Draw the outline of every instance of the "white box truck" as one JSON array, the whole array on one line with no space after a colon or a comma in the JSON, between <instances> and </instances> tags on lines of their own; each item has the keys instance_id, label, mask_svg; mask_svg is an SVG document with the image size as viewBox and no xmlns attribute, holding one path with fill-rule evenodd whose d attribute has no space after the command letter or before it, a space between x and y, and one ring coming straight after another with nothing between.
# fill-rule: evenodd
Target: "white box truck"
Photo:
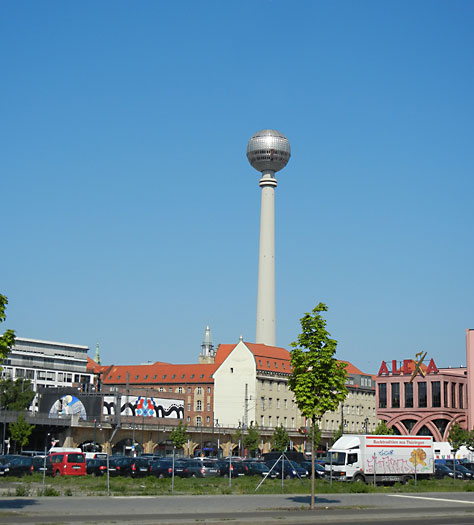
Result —
<instances>
[{"instance_id":1,"label":"white box truck","mask_svg":"<svg viewBox=\"0 0 474 525\"><path fill-rule=\"evenodd\" d=\"M406 483L416 475L418 479L429 478L434 474L434 462L433 441L432 437L424 436L367 435L344 435L337 440L329 451L325 466L325 474L327 479L332 478L333 480L375 483L399 482Z\"/></svg>"}]
</instances>

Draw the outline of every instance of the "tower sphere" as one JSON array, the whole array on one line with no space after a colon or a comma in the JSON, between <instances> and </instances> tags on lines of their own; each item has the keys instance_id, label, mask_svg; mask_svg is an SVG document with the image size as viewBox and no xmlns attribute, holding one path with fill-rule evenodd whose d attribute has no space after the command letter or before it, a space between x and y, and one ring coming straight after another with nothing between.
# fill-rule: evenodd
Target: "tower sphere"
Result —
<instances>
[{"instance_id":1,"label":"tower sphere","mask_svg":"<svg viewBox=\"0 0 474 525\"><path fill-rule=\"evenodd\" d=\"M247 146L247 157L250 163L257 171L261 172L269 170L275 172L279 171L285 167L291 155L290 145L288 140L283 134L278 131L270 129L265 129L254 134L250 139Z\"/></svg>"}]
</instances>

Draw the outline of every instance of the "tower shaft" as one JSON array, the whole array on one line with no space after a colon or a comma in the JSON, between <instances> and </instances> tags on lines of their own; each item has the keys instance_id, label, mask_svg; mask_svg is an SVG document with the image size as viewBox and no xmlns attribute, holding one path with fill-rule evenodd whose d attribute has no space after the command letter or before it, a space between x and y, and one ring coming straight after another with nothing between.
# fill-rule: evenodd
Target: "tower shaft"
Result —
<instances>
[{"instance_id":1,"label":"tower shaft","mask_svg":"<svg viewBox=\"0 0 474 525\"><path fill-rule=\"evenodd\" d=\"M263 171L259 184L262 188L261 203L258 280L257 303L256 336L256 342L265 344L271 346L276 346L275 281L275 189L278 184L273 171Z\"/></svg>"}]
</instances>

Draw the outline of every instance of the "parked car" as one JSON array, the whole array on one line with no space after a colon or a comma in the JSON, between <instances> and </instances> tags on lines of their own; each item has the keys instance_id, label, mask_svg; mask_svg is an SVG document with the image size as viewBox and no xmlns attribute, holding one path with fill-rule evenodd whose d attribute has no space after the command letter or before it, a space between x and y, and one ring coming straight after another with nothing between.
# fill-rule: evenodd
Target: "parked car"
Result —
<instances>
[{"instance_id":1,"label":"parked car","mask_svg":"<svg viewBox=\"0 0 474 525\"><path fill-rule=\"evenodd\" d=\"M284 461L280 460L275 465L273 469L276 473L277 477L283 477L287 479L299 477L300 478L307 478L307 470L295 462L287 460ZM270 461L266 463L271 469L274 465L274 461Z\"/></svg>"},{"instance_id":2,"label":"parked car","mask_svg":"<svg viewBox=\"0 0 474 525\"><path fill-rule=\"evenodd\" d=\"M241 461L230 461L227 459L223 459L215 461L220 471L220 476L229 476L229 468L231 472L231 477L235 477L242 476L248 474L248 467L246 463Z\"/></svg>"},{"instance_id":3,"label":"parked car","mask_svg":"<svg viewBox=\"0 0 474 525\"><path fill-rule=\"evenodd\" d=\"M99 458L86 458L86 470L87 474L98 476L103 476L107 471L107 459Z\"/></svg>"},{"instance_id":4,"label":"parked car","mask_svg":"<svg viewBox=\"0 0 474 525\"><path fill-rule=\"evenodd\" d=\"M57 476L70 475L78 476L82 475L86 475L86 463L85 454L81 452L63 452L61 453L56 453L50 454L50 457L52 465L52 473L53 477Z\"/></svg>"},{"instance_id":5,"label":"parked car","mask_svg":"<svg viewBox=\"0 0 474 525\"><path fill-rule=\"evenodd\" d=\"M247 475L251 475L266 476L270 473L270 478L271 477L276 477L276 473L270 471L270 469L266 463L259 461L245 461L244 463L247 468Z\"/></svg>"},{"instance_id":6,"label":"parked car","mask_svg":"<svg viewBox=\"0 0 474 525\"><path fill-rule=\"evenodd\" d=\"M32 474L33 470L34 470L32 457L17 455L4 455L0 457L0 463L1 467L0 472L0 476L16 476L21 477L25 475Z\"/></svg>"},{"instance_id":7,"label":"parked car","mask_svg":"<svg viewBox=\"0 0 474 525\"><path fill-rule=\"evenodd\" d=\"M160 478L167 477L171 477L173 468L173 462L172 458L166 457L167 458L163 458L155 459L150 465L149 469L149 473ZM184 470L188 462L180 458L175 460L174 465L174 472L175 476L184 477Z\"/></svg>"},{"instance_id":8,"label":"parked car","mask_svg":"<svg viewBox=\"0 0 474 525\"><path fill-rule=\"evenodd\" d=\"M454 479L454 471L449 467L445 464L436 464L435 466L435 470L434 475L436 479L442 479L446 477L449 477ZM456 472L456 478L459 479L464 479L463 474L459 472Z\"/></svg>"},{"instance_id":9,"label":"parked car","mask_svg":"<svg viewBox=\"0 0 474 525\"><path fill-rule=\"evenodd\" d=\"M452 470L456 472L456 477L458 477L457 474L462 474L463 478L469 480L474 479L474 472L467 468L464 463L460 463L457 459L454 466L454 459L449 459L447 460L438 460L435 462L435 466L441 465L445 465Z\"/></svg>"},{"instance_id":10,"label":"parked car","mask_svg":"<svg viewBox=\"0 0 474 525\"><path fill-rule=\"evenodd\" d=\"M321 479L325 477L325 470L323 466L319 463L315 463L315 478L319 478ZM311 461L305 461L300 463L299 464L299 465L306 469L307 475L307 477L311 477L312 469Z\"/></svg>"},{"instance_id":11,"label":"parked car","mask_svg":"<svg viewBox=\"0 0 474 525\"><path fill-rule=\"evenodd\" d=\"M133 478L146 476L149 472L149 459L147 458L126 456L120 456L120 457L112 459L113 465L119 475L125 476L129 476Z\"/></svg>"},{"instance_id":12,"label":"parked car","mask_svg":"<svg viewBox=\"0 0 474 525\"><path fill-rule=\"evenodd\" d=\"M32 459L33 466L34 472L38 472L42 473L44 470L48 475L52 475L53 471L51 460L52 459L48 456L45 457L44 455L42 456L33 456Z\"/></svg>"},{"instance_id":13,"label":"parked car","mask_svg":"<svg viewBox=\"0 0 474 525\"><path fill-rule=\"evenodd\" d=\"M218 465L216 461L202 460L188 460L184 469L184 477L216 477L220 476L220 470Z\"/></svg>"}]
</instances>

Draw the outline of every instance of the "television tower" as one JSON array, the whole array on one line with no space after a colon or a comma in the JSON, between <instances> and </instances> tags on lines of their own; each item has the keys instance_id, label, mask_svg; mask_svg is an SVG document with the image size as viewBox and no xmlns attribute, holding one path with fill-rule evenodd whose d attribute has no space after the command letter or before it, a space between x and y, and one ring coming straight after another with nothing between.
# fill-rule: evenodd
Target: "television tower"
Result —
<instances>
[{"instance_id":1,"label":"television tower","mask_svg":"<svg viewBox=\"0 0 474 525\"><path fill-rule=\"evenodd\" d=\"M275 295L275 190L277 183L275 173L285 167L291 155L290 144L286 137L280 132L270 129L266 129L258 132L251 137L247 146L247 157L251 165L262 174L259 184L262 189L261 200L259 255L256 330L256 342L271 346L276 346Z\"/></svg>"}]
</instances>

